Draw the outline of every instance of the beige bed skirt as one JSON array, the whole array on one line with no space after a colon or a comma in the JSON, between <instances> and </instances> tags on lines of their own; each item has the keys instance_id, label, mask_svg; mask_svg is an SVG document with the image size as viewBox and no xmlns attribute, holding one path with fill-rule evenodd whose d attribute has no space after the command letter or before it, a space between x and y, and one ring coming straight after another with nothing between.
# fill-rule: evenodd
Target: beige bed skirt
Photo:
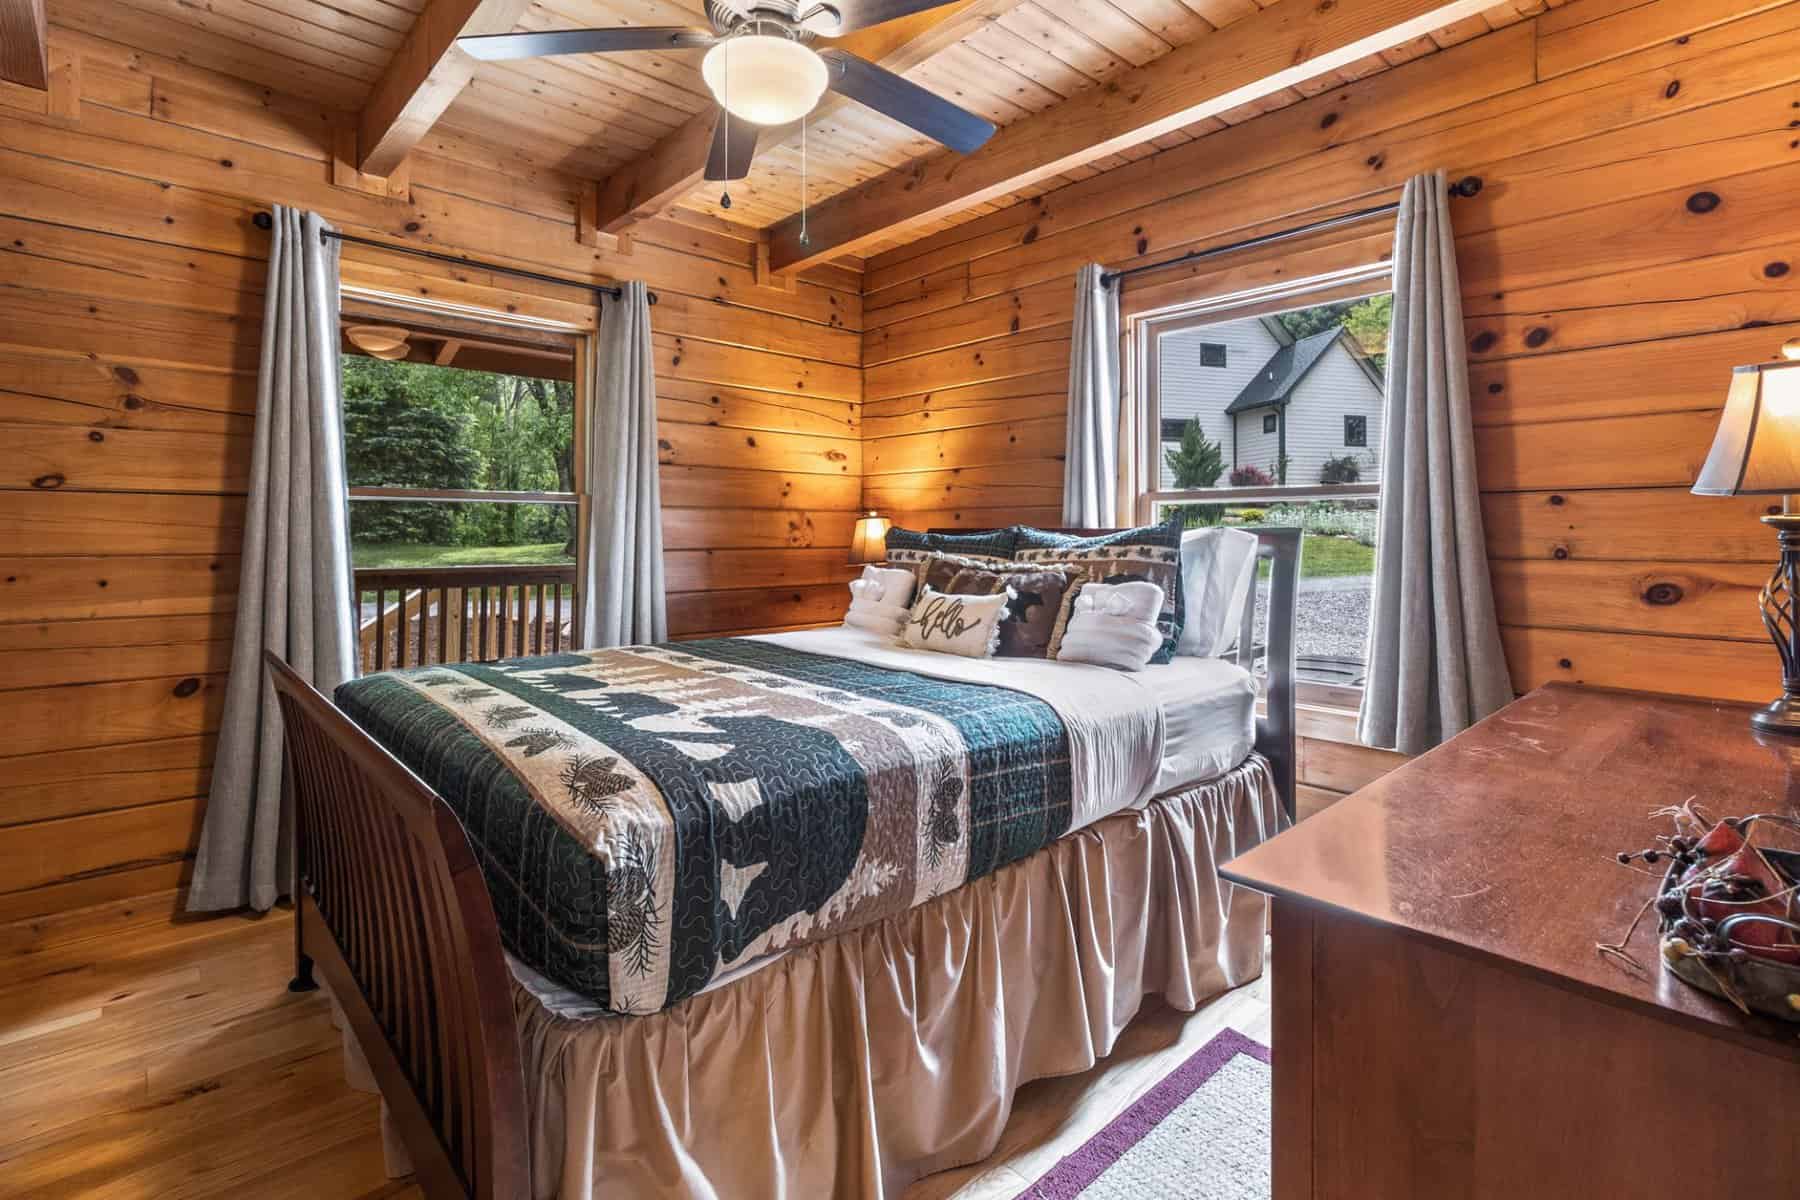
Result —
<instances>
[{"instance_id":1,"label":"beige bed skirt","mask_svg":"<svg viewBox=\"0 0 1800 1200\"><path fill-rule=\"evenodd\" d=\"M1262 973L1266 901L1220 880L1216 867L1275 833L1280 811L1272 774L1254 757L1225 777L1098 822L1003 870L882 922L795 950L736 981L648 1017L572 1020L556 1016L521 987L517 996L531 1117L534 1189L541 1200L683 1197L757 1200L894 1197L921 1175L986 1158L998 1142L1018 1087L1031 1080L1083 1071L1105 1056L1148 994L1186 1011Z\"/></svg>"}]
</instances>

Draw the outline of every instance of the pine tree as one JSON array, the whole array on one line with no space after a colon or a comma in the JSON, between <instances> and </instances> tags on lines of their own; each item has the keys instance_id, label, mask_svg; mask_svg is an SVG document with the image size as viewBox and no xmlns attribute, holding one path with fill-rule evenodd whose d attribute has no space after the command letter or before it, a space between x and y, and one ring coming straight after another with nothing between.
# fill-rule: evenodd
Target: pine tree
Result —
<instances>
[{"instance_id":1,"label":"pine tree","mask_svg":"<svg viewBox=\"0 0 1800 1200\"><path fill-rule=\"evenodd\" d=\"M1173 476L1173 484L1176 490L1212 488L1217 482L1225 468L1221 445L1204 438L1198 418L1189 420L1184 427L1178 446L1166 451L1166 462Z\"/></svg>"}]
</instances>

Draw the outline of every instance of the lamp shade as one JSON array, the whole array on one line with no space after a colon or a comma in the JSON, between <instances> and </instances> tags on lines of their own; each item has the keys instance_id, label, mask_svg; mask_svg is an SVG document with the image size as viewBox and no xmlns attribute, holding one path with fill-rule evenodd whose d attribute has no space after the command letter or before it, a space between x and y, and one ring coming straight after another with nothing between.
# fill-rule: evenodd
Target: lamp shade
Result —
<instances>
[{"instance_id":1,"label":"lamp shade","mask_svg":"<svg viewBox=\"0 0 1800 1200\"><path fill-rule=\"evenodd\" d=\"M864 564L883 561L886 557L885 539L892 522L872 511L857 521L853 532L850 559L853 564Z\"/></svg>"},{"instance_id":2,"label":"lamp shade","mask_svg":"<svg viewBox=\"0 0 1800 1200\"><path fill-rule=\"evenodd\" d=\"M1800 360L1737 367L1734 372L1712 448L1691 490L1695 495L1800 494Z\"/></svg>"},{"instance_id":3,"label":"lamp shade","mask_svg":"<svg viewBox=\"0 0 1800 1200\"><path fill-rule=\"evenodd\" d=\"M762 34L746 34L729 38L713 46L702 59L701 72L705 83L727 112L757 125L782 125L802 118L816 106L828 84L828 72L823 60L811 49L787 37Z\"/></svg>"}]
</instances>

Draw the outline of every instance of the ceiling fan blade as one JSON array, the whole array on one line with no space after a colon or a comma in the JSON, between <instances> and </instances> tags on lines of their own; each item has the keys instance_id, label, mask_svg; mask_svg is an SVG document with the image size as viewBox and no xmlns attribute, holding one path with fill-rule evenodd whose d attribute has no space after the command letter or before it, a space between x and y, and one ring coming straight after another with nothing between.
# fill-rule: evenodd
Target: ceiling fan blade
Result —
<instances>
[{"instance_id":1,"label":"ceiling fan blade","mask_svg":"<svg viewBox=\"0 0 1800 1200\"><path fill-rule=\"evenodd\" d=\"M828 48L819 52L829 69L829 88L904 124L958 152L968 154L983 145L997 128L990 122L883 68L842 50Z\"/></svg>"},{"instance_id":2,"label":"ceiling fan blade","mask_svg":"<svg viewBox=\"0 0 1800 1200\"><path fill-rule=\"evenodd\" d=\"M819 35L835 37L860 29L955 2L955 0L823 0L811 5L802 0L800 23L809 30Z\"/></svg>"},{"instance_id":3,"label":"ceiling fan blade","mask_svg":"<svg viewBox=\"0 0 1800 1200\"><path fill-rule=\"evenodd\" d=\"M716 125L704 177L710 181L736 180L748 176L756 148L758 126L733 116L721 110Z\"/></svg>"},{"instance_id":4,"label":"ceiling fan blade","mask_svg":"<svg viewBox=\"0 0 1800 1200\"><path fill-rule=\"evenodd\" d=\"M583 53L678 49L710 46L719 39L711 31L682 27L620 27L613 28L528 32L462 37L457 44L462 50L479 59L500 60Z\"/></svg>"}]
</instances>

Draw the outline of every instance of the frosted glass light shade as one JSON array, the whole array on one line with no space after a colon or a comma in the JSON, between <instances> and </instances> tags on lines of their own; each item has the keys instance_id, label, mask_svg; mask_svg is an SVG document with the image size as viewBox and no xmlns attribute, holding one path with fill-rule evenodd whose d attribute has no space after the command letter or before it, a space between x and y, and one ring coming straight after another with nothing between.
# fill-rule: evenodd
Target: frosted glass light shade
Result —
<instances>
[{"instance_id":1,"label":"frosted glass light shade","mask_svg":"<svg viewBox=\"0 0 1800 1200\"><path fill-rule=\"evenodd\" d=\"M782 125L802 118L817 105L829 81L826 65L811 49L786 37L757 34L733 37L712 47L701 61L703 80L725 109L741 119L759 125Z\"/></svg>"},{"instance_id":2,"label":"frosted glass light shade","mask_svg":"<svg viewBox=\"0 0 1800 1200\"><path fill-rule=\"evenodd\" d=\"M872 512L857 520L853 533L850 560L852 564L865 564L879 562L886 560L885 539L891 525L890 521Z\"/></svg>"},{"instance_id":3,"label":"frosted glass light shade","mask_svg":"<svg viewBox=\"0 0 1800 1200\"><path fill-rule=\"evenodd\" d=\"M1691 491L1705 495L1782 494L1800 492L1800 361L1791 361L1736 367L1712 448Z\"/></svg>"}]
</instances>

